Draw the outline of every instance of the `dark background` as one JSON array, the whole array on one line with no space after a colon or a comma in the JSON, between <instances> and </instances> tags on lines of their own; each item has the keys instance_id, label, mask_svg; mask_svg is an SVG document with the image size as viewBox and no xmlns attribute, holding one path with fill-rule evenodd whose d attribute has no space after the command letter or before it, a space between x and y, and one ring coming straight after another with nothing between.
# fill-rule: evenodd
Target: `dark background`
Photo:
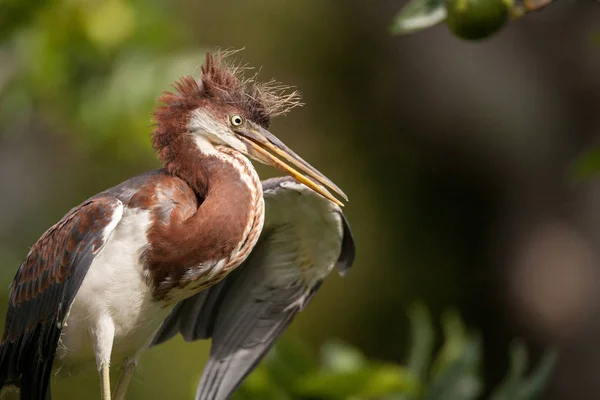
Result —
<instances>
[{"instance_id":1,"label":"dark background","mask_svg":"<svg viewBox=\"0 0 600 400\"><path fill-rule=\"evenodd\" d=\"M485 345L485 368L488 385L497 382L506 370L508 342L521 335L536 352L555 345L562 351L546 399L594 399L600 390L600 274L598 252L600 241L600 182L573 180L572 167L578 155L598 141L600 129L600 6L593 1L564 1L516 22L487 42L467 43L452 36L444 26L406 37L389 36L389 27L402 2L357 0L286 2L272 0L207 2L187 0L174 1L110 0L91 2L48 0L40 2L12 2L0 16L0 275L6 300L10 281L31 244L73 206L93 194L158 165L149 144L150 112L160 91L182 74L197 74L206 50L246 47L237 57L261 69L260 77L296 86L303 94L306 106L274 121L271 131L345 190L351 201L344 210L354 230L359 258L347 279L331 275L307 310L299 316L286 335L301 338L316 347L333 336L357 345L372 358L402 362L407 352L407 306L420 299L437 315L448 307L457 307L469 326L481 330ZM129 398L189 399L206 357L207 343L185 344L180 338L147 352L134 379ZM55 384L57 398L89 398L98 394L95 371ZM262 177L274 176L276 171L259 166Z\"/></svg>"}]
</instances>

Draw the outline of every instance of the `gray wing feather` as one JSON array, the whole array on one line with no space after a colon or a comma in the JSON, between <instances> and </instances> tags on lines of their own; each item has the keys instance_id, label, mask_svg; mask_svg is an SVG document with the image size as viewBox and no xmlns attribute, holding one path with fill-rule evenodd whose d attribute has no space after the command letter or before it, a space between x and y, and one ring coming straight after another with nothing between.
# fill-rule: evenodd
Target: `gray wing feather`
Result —
<instances>
[{"instance_id":1,"label":"gray wing feather","mask_svg":"<svg viewBox=\"0 0 600 400\"><path fill-rule=\"evenodd\" d=\"M199 293L177 304L170 314L164 322L153 341L152 345L157 345L163 343L179 333L183 336L184 340L191 341L210 338L212 333L212 325L219 307L218 303L225 291L224 289L232 279L225 279L210 288Z\"/></svg>"},{"instance_id":2,"label":"gray wing feather","mask_svg":"<svg viewBox=\"0 0 600 400\"><path fill-rule=\"evenodd\" d=\"M265 275L269 270L265 267L259 254L261 251L268 250L269 244L264 240L255 254L238 274L232 277L233 281L228 288L229 295L224 298L218 316L215 320L212 333L213 340L209 360L206 365L196 393L196 400L214 400L227 399L266 354L297 313L303 308L311 291L299 283L283 288L273 288L268 286Z\"/></svg>"}]
</instances>

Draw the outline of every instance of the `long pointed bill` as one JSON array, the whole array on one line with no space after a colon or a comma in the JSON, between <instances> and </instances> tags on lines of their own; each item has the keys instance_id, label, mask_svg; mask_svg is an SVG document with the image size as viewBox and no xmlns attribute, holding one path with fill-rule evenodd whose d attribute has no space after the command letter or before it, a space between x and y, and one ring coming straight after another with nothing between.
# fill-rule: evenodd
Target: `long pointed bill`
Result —
<instances>
[{"instance_id":1,"label":"long pointed bill","mask_svg":"<svg viewBox=\"0 0 600 400\"><path fill-rule=\"evenodd\" d=\"M330 180L296 154L272 134L263 128L257 127L236 129L236 132L239 136L247 145L251 155L266 164L276 167L339 206L344 204L331 194L326 187L332 190L347 201L347 197L343 191Z\"/></svg>"}]
</instances>

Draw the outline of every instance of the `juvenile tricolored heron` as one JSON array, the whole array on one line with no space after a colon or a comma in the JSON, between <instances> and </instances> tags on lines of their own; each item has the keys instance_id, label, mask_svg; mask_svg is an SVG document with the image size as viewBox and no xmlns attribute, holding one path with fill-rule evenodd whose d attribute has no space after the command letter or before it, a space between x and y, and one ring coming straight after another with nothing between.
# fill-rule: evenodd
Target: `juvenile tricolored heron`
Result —
<instances>
[{"instance_id":1,"label":"juvenile tricolored heron","mask_svg":"<svg viewBox=\"0 0 600 400\"><path fill-rule=\"evenodd\" d=\"M321 209L334 208L340 222L339 202L326 188L347 199L340 189L266 130L271 118L288 110L298 102L294 95L282 96L270 86L243 79L221 62L221 55L208 55L199 80L184 76L174 86L175 92L165 92L160 98L161 104L154 112L153 145L164 168L135 177L92 197L74 208L33 245L18 271L11 286L7 316L0 349L0 386L19 385L21 399L36 400L50 398L51 371L72 372L95 362L100 375L102 400L111 399L109 365L122 362L122 371L114 391L114 399L123 399L135 366L176 304L201 292L209 300L216 292L204 290L217 284L243 262L253 250L263 229L265 201L261 182L248 158L277 167L303 184L278 182L276 186L288 186L300 194L310 189L327 199L319 202ZM224 302L204 305L213 315L209 334L218 342L221 327L229 325L228 318L238 318L229 303L237 297L235 293L228 293L226 284L221 287ZM188 310L184 302L167 322L165 328L193 318L200 324L210 316ZM317 283L320 274L302 273L306 296ZM258 288L271 279L274 284L266 287L281 290L277 273L260 279L254 274ZM342 233L339 227L334 233L338 247L326 252L340 254ZM268 260L287 255L268 254L280 246L262 245ZM252 288L241 285L240 298L251 295ZM313 254L299 262L300 272L311 266L306 263ZM273 240L265 231L265 242L284 241L286 236ZM294 293L296 301L289 307L301 306L301 295ZM265 189L268 204L270 182ZM232 287L240 280L232 279Z\"/></svg>"}]
</instances>

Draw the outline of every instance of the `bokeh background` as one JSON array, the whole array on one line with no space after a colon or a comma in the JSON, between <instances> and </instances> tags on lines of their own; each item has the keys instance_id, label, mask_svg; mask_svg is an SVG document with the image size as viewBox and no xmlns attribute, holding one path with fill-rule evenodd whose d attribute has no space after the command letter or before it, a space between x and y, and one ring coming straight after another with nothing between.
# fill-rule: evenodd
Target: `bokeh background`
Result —
<instances>
[{"instance_id":1,"label":"bokeh background","mask_svg":"<svg viewBox=\"0 0 600 400\"><path fill-rule=\"evenodd\" d=\"M328 338L337 337L355 345L374 359L402 362L407 352L407 308L418 299L428 305L436 316L447 307L457 307L468 325L481 331L485 349L485 377L489 385L498 381L507 368L507 345L513 337L523 337L536 353L555 345L562 353L545 399L595 399L600 391L600 181L576 179L571 171L581 152L600 142L600 6L593 1L563 1L513 24L485 43L467 43L451 36L444 26L403 38L389 35L389 25L403 1L315 0L301 2L259 1L60 0L0 2L0 312L4 314L9 284L29 246L70 208L91 195L146 170L160 167L149 145L150 114L158 93L182 74L197 74L206 49L246 47L237 57L259 68L262 79L275 78L302 91L306 105L273 122L272 132L339 184L352 199L345 210L355 235L359 254L352 272L344 279L331 275L306 311L299 316L285 336L298 337L315 349ZM208 343L187 344L178 339L147 352L134 379L129 399L188 399L193 392L208 350ZM98 391L97 375L92 371L54 385L57 399L96 398ZM277 173L260 166L263 178Z\"/></svg>"}]
</instances>

